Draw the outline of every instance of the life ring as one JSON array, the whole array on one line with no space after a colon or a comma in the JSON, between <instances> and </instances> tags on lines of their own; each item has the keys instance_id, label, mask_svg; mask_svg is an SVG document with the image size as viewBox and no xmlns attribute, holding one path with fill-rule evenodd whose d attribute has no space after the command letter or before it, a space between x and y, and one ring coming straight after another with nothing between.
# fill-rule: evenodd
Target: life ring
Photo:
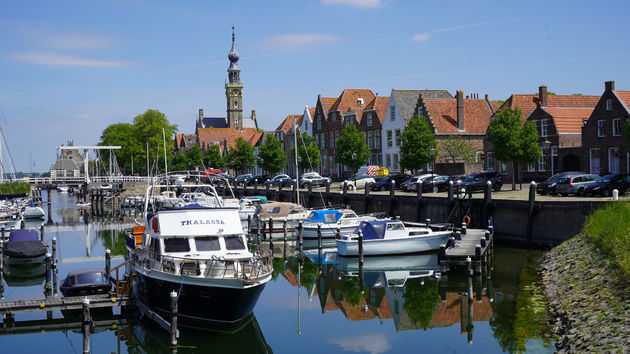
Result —
<instances>
[{"instance_id":1,"label":"life ring","mask_svg":"<svg viewBox=\"0 0 630 354\"><path fill-rule=\"evenodd\" d=\"M463 222L467 225L465 226L469 226L469 225L471 221L470 217L467 214L465 217L464 215Z\"/></svg>"}]
</instances>

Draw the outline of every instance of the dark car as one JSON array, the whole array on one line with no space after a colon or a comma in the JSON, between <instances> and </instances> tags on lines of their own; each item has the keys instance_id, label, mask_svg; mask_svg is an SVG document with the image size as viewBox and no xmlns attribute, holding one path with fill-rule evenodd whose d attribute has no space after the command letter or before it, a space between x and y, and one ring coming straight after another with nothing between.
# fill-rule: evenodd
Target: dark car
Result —
<instances>
[{"instance_id":1,"label":"dark car","mask_svg":"<svg viewBox=\"0 0 630 354\"><path fill-rule=\"evenodd\" d=\"M94 268L90 268L86 269L80 269L71 271L65 279L61 282L60 289L61 293L65 296L92 295L109 293L113 289L108 276L102 269Z\"/></svg>"},{"instance_id":2,"label":"dark car","mask_svg":"<svg viewBox=\"0 0 630 354\"><path fill-rule=\"evenodd\" d=\"M442 191L448 190L448 182L449 176L441 175L434 176L427 178L422 181L422 192L431 192L436 193Z\"/></svg>"},{"instance_id":3,"label":"dark car","mask_svg":"<svg viewBox=\"0 0 630 354\"><path fill-rule=\"evenodd\" d=\"M403 174L393 174L386 176L377 182L370 184L369 190L377 191L386 190L390 190L391 184L394 180L396 189L401 189L401 184L411 178L411 176Z\"/></svg>"},{"instance_id":4,"label":"dark car","mask_svg":"<svg viewBox=\"0 0 630 354\"><path fill-rule=\"evenodd\" d=\"M259 186L269 179L269 176L267 175L253 175L252 178L251 178L246 181L246 185L253 185L258 181Z\"/></svg>"},{"instance_id":5,"label":"dark car","mask_svg":"<svg viewBox=\"0 0 630 354\"><path fill-rule=\"evenodd\" d=\"M242 184L247 184L247 180L248 181L253 178L253 175L251 174L245 174L241 175L238 175L234 180L235 185L238 186Z\"/></svg>"},{"instance_id":6,"label":"dark car","mask_svg":"<svg viewBox=\"0 0 630 354\"><path fill-rule=\"evenodd\" d=\"M557 194L556 186L559 181L565 178L583 175L585 174L584 172L575 171L571 172L564 172L556 174L551 177L545 181L537 185L536 190L537 193L543 195L550 194L554 195Z\"/></svg>"},{"instance_id":7,"label":"dark car","mask_svg":"<svg viewBox=\"0 0 630 354\"><path fill-rule=\"evenodd\" d=\"M295 180L289 176L285 174L278 174L272 178L265 181L263 185L278 186L284 186L289 185L289 186L295 182Z\"/></svg>"},{"instance_id":8,"label":"dark car","mask_svg":"<svg viewBox=\"0 0 630 354\"><path fill-rule=\"evenodd\" d=\"M484 171L471 174L465 177L461 182L454 185L454 191L458 192L465 188L466 192L483 191L488 181L491 182L492 189L495 191L500 191L502 187L503 183L503 177L498 172L494 171Z\"/></svg>"},{"instance_id":9,"label":"dark car","mask_svg":"<svg viewBox=\"0 0 630 354\"><path fill-rule=\"evenodd\" d=\"M611 195L613 190L617 188L619 195L623 195L630 187L630 174L613 173L600 178L594 183L588 186L584 191L584 195L589 196L594 196L598 195L609 196Z\"/></svg>"}]
</instances>

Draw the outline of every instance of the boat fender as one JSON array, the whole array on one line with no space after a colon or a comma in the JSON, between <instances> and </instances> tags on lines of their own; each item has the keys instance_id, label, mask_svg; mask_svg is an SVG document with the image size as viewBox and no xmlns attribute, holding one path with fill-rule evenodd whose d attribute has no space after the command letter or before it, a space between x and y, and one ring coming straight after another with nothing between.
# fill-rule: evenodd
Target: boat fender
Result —
<instances>
[{"instance_id":1,"label":"boat fender","mask_svg":"<svg viewBox=\"0 0 630 354\"><path fill-rule=\"evenodd\" d=\"M157 217L153 217L152 220L152 226L153 232L157 233L158 231L158 219Z\"/></svg>"},{"instance_id":2,"label":"boat fender","mask_svg":"<svg viewBox=\"0 0 630 354\"><path fill-rule=\"evenodd\" d=\"M464 215L463 221L466 225L467 227L469 226L471 221L470 216L466 215L465 217Z\"/></svg>"}]
</instances>

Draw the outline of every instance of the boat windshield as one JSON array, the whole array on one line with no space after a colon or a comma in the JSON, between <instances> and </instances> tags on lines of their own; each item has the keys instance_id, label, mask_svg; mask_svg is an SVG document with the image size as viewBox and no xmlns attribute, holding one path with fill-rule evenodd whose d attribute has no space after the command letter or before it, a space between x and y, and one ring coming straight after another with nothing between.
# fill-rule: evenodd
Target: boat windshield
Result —
<instances>
[{"instance_id":1,"label":"boat windshield","mask_svg":"<svg viewBox=\"0 0 630 354\"><path fill-rule=\"evenodd\" d=\"M246 248L242 237L240 236L230 236L224 238L227 250L242 250Z\"/></svg>"},{"instance_id":2,"label":"boat windshield","mask_svg":"<svg viewBox=\"0 0 630 354\"><path fill-rule=\"evenodd\" d=\"M404 225L401 223L388 223L387 226L387 230L404 230Z\"/></svg>"},{"instance_id":3,"label":"boat windshield","mask_svg":"<svg viewBox=\"0 0 630 354\"><path fill-rule=\"evenodd\" d=\"M86 284L101 283L106 281L108 280L103 281L103 274L99 272L92 272L88 273L82 273L77 275L77 283L80 284Z\"/></svg>"},{"instance_id":4,"label":"boat windshield","mask_svg":"<svg viewBox=\"0 0 630 354\"><path fill-rule=\"evenodd\" d=\"M220 250L220 246L218 237L196 237L194 238L195 242L195 246L198 252L199 251L216 251Z\"/></svg>"},{"instance_id":5,"label":"boat windshield","mask_svg":"<svg viewBox=\"0 0 630 354\"><path fill-rule=\"evenodd\" d=\"M375 231L379 238L383 238L385 228L385 224L378 223L380 224L373 224L373 227Z\"/></svg>"},{"instance_id":6,"label":"boat windshield","mask_svg":"<svg viewBox=\"0 0 630 354\"><path fill-rule=\"evenodd\" d=\"M175 252L189 252L190 250L190 246L187 238L168 238L164 239L164 245L165 251L166 253Z\"/></svg>"}]
</instances>

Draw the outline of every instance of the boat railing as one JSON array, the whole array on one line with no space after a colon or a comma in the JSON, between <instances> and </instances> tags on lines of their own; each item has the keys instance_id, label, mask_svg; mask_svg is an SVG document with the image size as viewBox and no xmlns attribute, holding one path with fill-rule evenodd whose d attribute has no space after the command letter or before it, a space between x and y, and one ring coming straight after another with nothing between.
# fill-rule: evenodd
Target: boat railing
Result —
<instances>
[{"instance_id":1,"label":"boat railing","mask_svg":"<svg viewBox=\"0 0 630 354\"><path fill-rule=\"evenodd\" d=\"M134 255L135 262L144 268L163 272L179 276L183 276L218 279L235 279L247 282L255 283L261 277L273 271L273 265L272 261L273 257L271 250L267 249L262 250L249 259L240 260L230 259L214 256L209 259L201 259L157 254L143 247L136 247Z\"/></svg>"}]
</instances>

